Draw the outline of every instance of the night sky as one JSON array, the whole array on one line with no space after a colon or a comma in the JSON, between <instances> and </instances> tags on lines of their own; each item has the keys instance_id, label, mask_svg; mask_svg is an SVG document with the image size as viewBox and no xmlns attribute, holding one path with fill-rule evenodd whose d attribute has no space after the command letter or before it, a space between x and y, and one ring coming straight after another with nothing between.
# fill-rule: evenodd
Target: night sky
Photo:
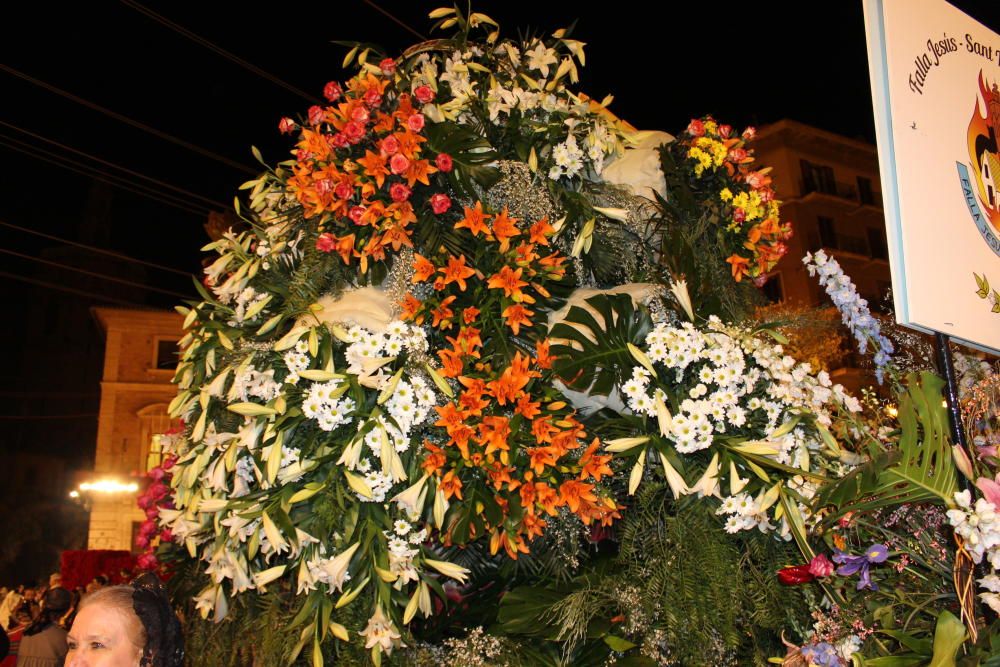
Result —
<instances>
[{"instance_id":1,"label":"night sky","mask_svg":"<svg viewBox=\"0 0 1000 667\"><path fill-rule=\"evenodd\" d=\"M133 305L168 308L193 292L188 274L199 270L206 215L230 206L238 185L256 173L250 146L257 145L270 163L285 159L291 143L276 132L279 117L298 115L318 99L326 81L345 78L339 66L346 50L332 40L357 40L381 44L391 56L420 39L375 8L375 3L424 36L432 24L426 16L440 1L276 3L104 0L100 2L22 4L19 19L4 22L0 154L4 165L0 193L0 283L5 315L0 340L7 360L0 364L0 454L29 449L62 455L74 469L92 465L104 341L89 309L95 305ZM709 113L738 127L789 118L875 143L861 1L666 4L668 19L651 19L644 3L535 2L479 2L475 8L499 20L505 35L551 31L577 20L574 36L588 44L581 89L597 99L613 92L612 111L641 129L680 130L691 117ZM1000 4L994 0L965 0L953 3L993 30L1000 30ZM129 256L115 257L21 231L15 226ZM66 264L98 275L68 271Z\"/></svg>"}]
</instances>

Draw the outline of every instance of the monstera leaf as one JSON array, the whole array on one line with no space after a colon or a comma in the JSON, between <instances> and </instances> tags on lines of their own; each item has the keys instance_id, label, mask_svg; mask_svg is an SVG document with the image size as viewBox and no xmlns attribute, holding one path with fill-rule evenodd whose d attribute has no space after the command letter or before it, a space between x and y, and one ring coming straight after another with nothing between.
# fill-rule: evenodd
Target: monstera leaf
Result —
<instances>
[{"instance_id":1,"label":"monstera leaf","mask_svg":"<svg viewBox=\"0 0 1000 667\"><path fill-rule=\"evenodd\" d=\"M573 390L608 396L615 386L631 375L631 369L636 363L628 348L629 344L640 345L651 328L651 321L645 312L635 307L631 297L626 294L602 294L586 299L587 308L572 305L563 321L554 325L548 334L555 341L550 352L556 356L555 370L565 384Z\"/></svg>"},{"instance_id":2,"label":"monstera leaf","mask_svg":"<svg viewBox=\"0 0 1000 667\"><path fill-rule=\"evenodd\" d=\"M918 375L913 372L907 376L907 391L900 395L898 414L901 430L897 447L854 470L838 483L824 489L819 496L819 506L833 505L838 509L828 520L833 520L849 511L868 510L908 503L933 502L951 505L957 486L957 473L952 457L947 427L947 414L942 402L943 380L932 373L923 372Z\"/></svg>"},{"instance_id":3,"label":"monstera leaf","mask_svg":"<svg viewBox=\"0 0 1000 667\"><path fill-rule=\"evenodd\" d=\"M450 184L456 193L474 200L479 197L475 185L486 191L497 182L501 175L499 169L492 165L499 159L499 155L485 138L471 129L448 121L428 125L425 130L431 150L436 153L447 153L452 159L455 167L447 174Z\"/></svg>"}]
</instances>

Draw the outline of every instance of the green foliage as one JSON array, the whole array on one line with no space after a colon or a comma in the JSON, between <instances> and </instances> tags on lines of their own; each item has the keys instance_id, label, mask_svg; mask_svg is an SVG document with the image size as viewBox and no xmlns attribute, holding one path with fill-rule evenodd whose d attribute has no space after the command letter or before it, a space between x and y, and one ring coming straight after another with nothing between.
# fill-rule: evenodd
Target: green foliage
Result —
<instances>
[{"instance_id":1,"label":"green foliage","mask_svg":"<svg viewBox=\"0 0 1000 667\"><path fill-rule=\"evenodd\" d=\"M501 173L493 164L500 156L483 136L472 129L449 122L429 124L425 129L428 140L428 146L436 153L445 153L453 157L454 169L447 174L449 183L457 194L471 198L477 198L476 186L487 190L500 179Z\"/></svg>"},{"instance_id":2,"label":"green foliage","mask_svg":"<svg viewBox=\"0 0 1000 667\"><path fill-rule=\"evenodd\" d=\"M551 338L565 341L552 346L551 353L559 358L556 363L556 371L566 384L577 391L588 390L593 394L608 395L616 384L623 382L634 363L627 344L639 345L651 328L649 316L641 309L636 309L629 295L599 295L586 300L589 309L575 305L570 308L565 321L555 324L550 333ZM589 308L601 317L600 323Z\"/></svg>"},{"instance_id":3,"label":"green foliage","mask_svg":"<svg viewBox=\"0 0 1000 667\"><path fill-rule=\"evenodd\" d=\"M951 504L957 487L957 473L952 457L947 429L947 414L942 404L943 380L932 373L908 374L906 392L900 395L898 414L901 430L897 447L882 453L835 484L828 487L819 495L818 506L833 505L838 509L827 518L830 522L849 511L861 511L910 503L931 502Z\"/></svg>"}]
</instances>

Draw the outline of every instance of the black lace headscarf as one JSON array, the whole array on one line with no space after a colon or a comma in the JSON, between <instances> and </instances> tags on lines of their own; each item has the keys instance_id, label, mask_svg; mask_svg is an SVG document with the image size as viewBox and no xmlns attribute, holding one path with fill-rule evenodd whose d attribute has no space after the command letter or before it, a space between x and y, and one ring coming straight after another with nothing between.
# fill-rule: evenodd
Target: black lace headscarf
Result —
<instances>
[{"instance_id":1,"label":"black lace headscarf","mask_svg":"<svg viewBox=\"0 0 1000 667\"><path fill-rule=\"evenodd\" d=\"M180 623L158 577L150 572L134 580L130 585L119 585L102 588L85 597L81 604L81 609L91 604L107 604L123 613L134 613L141 625L142 636L133 639L142 644L141 667L182 667L184 656L183 638Z\"/></svg>"},{"instance_id":2,"label":"black lace headscarf","mask_svg":"<svg viewBox=\"0 0 1000 667\"><path fill-rule=\"evenodd\" d=\"M142 667L182 667L184 656L183 636L180 623L159 578L151 573L146 573L132 582L133 593L132 598L133 610L139 618L145 631L146 639L141 662Z\"/></svg>"}]
</instances>

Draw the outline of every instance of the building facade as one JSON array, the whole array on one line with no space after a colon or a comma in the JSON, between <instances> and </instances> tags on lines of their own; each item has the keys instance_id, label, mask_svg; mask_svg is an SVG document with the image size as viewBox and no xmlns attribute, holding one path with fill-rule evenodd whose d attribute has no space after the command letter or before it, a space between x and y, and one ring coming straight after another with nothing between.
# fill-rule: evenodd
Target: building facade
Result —
<instances>
[{"instance_id":1,"label":"building facade","mask_svg":"<svg viewBox=\"0 0 1000 667\"><path fill-rule=\"evenodd\" d=\"M166 408L177 391L170 381L177 362L177 342L182 334L182 318L175 312L110 308L94 308L93 312L106 338L94 471L94 478L141 482L150 458L150 447L153 435L168 430L172 425ZM135 494L102 495L96 493L92 495L88 545L90 549L132 549L136 528L146 518L136 505Z\"/></svg>"},{"instance_id":2,"label":"building facade","mask_svg":"<svg viewBox=\"0 0 1000 667\"><path fill-rule=\"evenodd\" d=\"M760 129L754 144L758 163L773 167L772 184L782 204L782 218L793 223L795 235L789 243L789 251L775 269L766 289L773 300L806 305L826 304L826 298L815 279L809 276L800 259L807 253L822 249L835 256L874 310L884 310L885 297L891 287L876 147L863 141L855 140L790 120L783 120Z\"/></svg>"}]
</instances>

